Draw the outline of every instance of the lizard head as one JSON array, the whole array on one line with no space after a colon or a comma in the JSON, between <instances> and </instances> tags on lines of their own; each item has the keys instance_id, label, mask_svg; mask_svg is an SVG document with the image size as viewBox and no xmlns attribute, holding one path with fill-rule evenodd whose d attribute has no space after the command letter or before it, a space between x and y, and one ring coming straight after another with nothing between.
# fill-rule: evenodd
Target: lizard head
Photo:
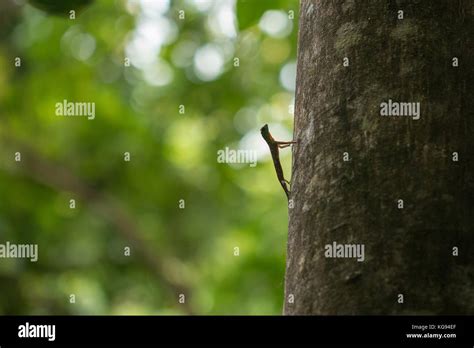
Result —
<instances>
[{"instance_id":1,"label":"lizard head","mask_svg":"<svg viewBox=\"0 0 474 348\"><path fill-rule=\"evenodd\" d=\"M268 124L265 124L261 129L261 134L264 139L268 142L269 141L273 141L273 139L270 134L268 126Z\"/></svg>"}]
</instances>

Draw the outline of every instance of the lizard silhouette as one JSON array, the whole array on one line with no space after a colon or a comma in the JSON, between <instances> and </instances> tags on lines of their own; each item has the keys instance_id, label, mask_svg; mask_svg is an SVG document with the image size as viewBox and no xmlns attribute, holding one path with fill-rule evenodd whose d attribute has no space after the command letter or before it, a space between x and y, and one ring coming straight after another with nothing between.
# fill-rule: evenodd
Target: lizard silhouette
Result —
<instances>
[{"instance_id":1,"label":"lizard silhouette","mask_svg":"<svg viewBox=\"0 0 474 348\"><path fill-rule=\"evenodd\" d=\"M291 184L284 178L283 170L280 161L279 154L279 149L288 147L292 144L296 144L298 141L292 141L284 142L275 140L270 133L267 123L261 129L261 134L264 139L268 145L271 153L272 158L278 179L288 199L289 199L290 192L287 185Z\"/></svg>"}]
</instances>

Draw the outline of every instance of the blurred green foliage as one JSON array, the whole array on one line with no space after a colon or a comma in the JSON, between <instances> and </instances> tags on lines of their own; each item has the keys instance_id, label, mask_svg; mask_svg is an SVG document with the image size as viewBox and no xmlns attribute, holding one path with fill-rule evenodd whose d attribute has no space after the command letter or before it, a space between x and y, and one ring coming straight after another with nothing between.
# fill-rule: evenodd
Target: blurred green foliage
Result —
<instances>
[{"instance_id":1,"label":"blurred green foliage","mask_svg":"<svg viewBox=\"0 0 474 348\"><path fill-rule=\"evenodd\" d=\"M291 87L296 51L298 1L170 1L95 1L74 19L51 15L30 5L11 0L0 2L0 161L0 243L38 243L39 259L37 263L22 259L0 259L0 314L280 314L282 309L287 227L287 203L258 130L265 122L281 137L291 139L293 91ZM251 148L262 154L256 166L217 163L217 151L226 148ZM64 100L95 102L96 118L55 116L55 104ZM282 160L287 174L290 168L290 150L283 150ZM186 304L178 302L180 292L186 295ZM76 209L69 209L70 199L76 199ZM15 152L21 152L21 162L15 162ZM124 161L124 152L130 152L131 161ZM126 247L130 247L130 256L123 255ZM75 303L70 303L70 294L75 294Z\"/></svg>"},{"instance_id":2,"label":"blurred green foliage","mask_svg":"<svg viewBox=\"0 0 474 348\"><path fill-rule=\"evenodd\" d=\"M81 9L91 4L92 0L66 0L62 1L52 0L29 0L29 4L34 6L47 12L48 14L67 15L69 14L71 10L76 11Z\"/></svg>"}]
</instances>

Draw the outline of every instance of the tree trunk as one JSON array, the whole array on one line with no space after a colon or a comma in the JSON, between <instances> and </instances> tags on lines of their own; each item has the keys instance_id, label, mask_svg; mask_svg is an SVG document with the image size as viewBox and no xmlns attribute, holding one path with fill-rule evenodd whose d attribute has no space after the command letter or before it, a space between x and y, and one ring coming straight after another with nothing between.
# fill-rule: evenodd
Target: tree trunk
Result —
<instances>
[{"instance_id":1,"label":"tree trunk","mask_svg":"<svg viewBox=\"0 0 474 348\"><path fill-rule=\"evenodd\" d=\"M300 25L294 138L300 142L293 148L293 175L291 189L289 232L284 314L474 314L474 194L473 69L474 63L473 2L452 0L434 1L334 1L302 0L300 8ZM419 120L416 115L416 104L401 110L409 116L384 116L389 98L392 102L391 113L397 113L393 102L420 103ZM332 246L338 242L336 257L330 257L328 245ZM364 257L354 258L354 250L363 251ZM360 249L347 247L359 244Z\"/></svg>"}]
</instances>

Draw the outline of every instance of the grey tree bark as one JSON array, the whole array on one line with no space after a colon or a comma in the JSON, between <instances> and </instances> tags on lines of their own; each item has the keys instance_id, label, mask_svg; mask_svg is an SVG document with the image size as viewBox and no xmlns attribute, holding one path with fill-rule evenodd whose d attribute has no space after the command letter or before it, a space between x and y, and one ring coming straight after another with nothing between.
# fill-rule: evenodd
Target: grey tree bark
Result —
<instances>
[{"instance_id":1,"label":"grey tree bark","mask_svg":"<svg viewBox=\"0 0 474 348\"><path fill-rule=\"evenodd\" d=\"M407 1L301 0L294 139L300 141L293 149L293 173L291 191L289 230L284 314L474 314L474 134L473 130L474 2L469 0ZM381 116L383 103L389 101L420 103L420 116ZM341 244L364 245L364 261L349 257L326 257L326 245Z\"/></svg>"}]
</instances>

